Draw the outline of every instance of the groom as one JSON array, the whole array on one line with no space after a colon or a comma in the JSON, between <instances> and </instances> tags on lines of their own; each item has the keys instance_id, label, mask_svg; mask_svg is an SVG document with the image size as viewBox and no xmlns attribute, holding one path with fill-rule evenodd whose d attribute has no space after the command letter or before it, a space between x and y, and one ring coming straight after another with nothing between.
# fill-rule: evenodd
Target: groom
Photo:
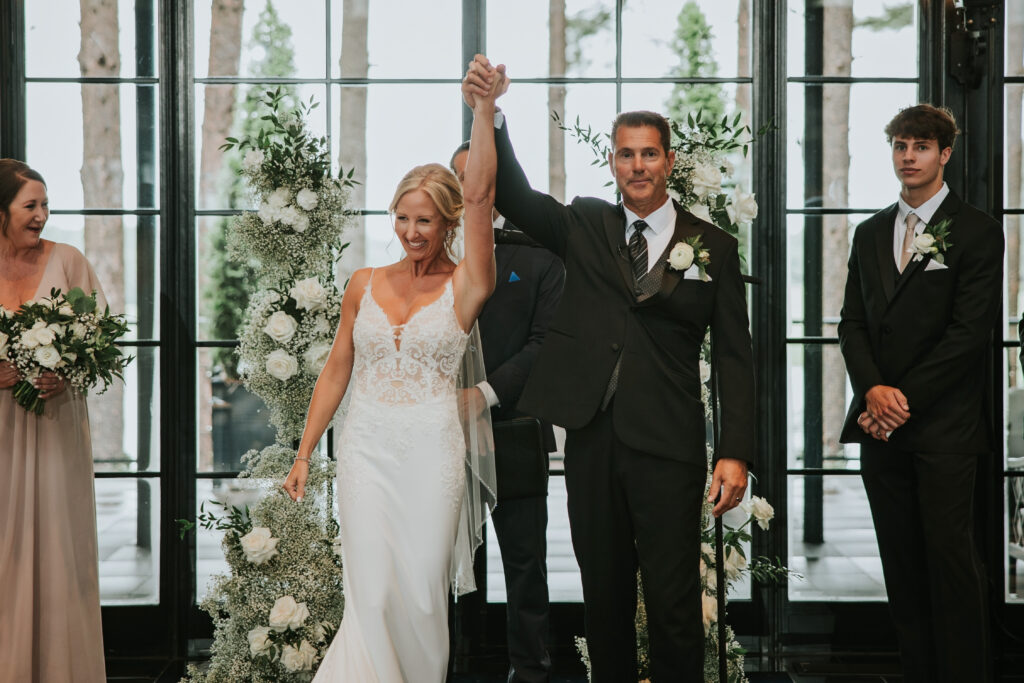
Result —
<instances>
[{"instance_id":1,"label":"groom","mask_svg":"<svg viewBox=\"0 0 1024 683\"><path fill-rule=\"evenodd\" d=\"M991 680L986 585L973 533L974 480L979 457L991 456L989 417L984 409L988 387L984 370L998 316L1002 282L1003 232L996 220L960 200L943 181L943 170L951 155L958 130L950 111L923 104L902 110L885 128L900 189L899 200L856 227L838 335L854 394L840 441L861 443L862 476L874 522L890 608L898 636L905 679L908 683L961 682L984 683Z\"/></svg>"},{"instance_id":2,"label":"groom","mask_svg":"<svg viewBox=\"0 0 1024 683\"><path fill-rule=\"evenodd\" d=\"M640 568L648 619L652 679L656 682L703 680L703 631L699 576L700 514L706 479L705 423L697 361L706 330L711 327L721 403L721 435L709 499L719 499L714 511L717 516L741 502L754 452L753 372L745 293L740 274L736 239L692 215L667 197L667 177L674 163L667 120L652 112L620 113L613 126L609 163L623 202L618 206L596 198L577 198L568 206L531 188L514 154L503 114L495 116L498 167L495 208L564 260L567 275L563 297L519 403L520 410L566 427L565 474L573 545L581 572L586 612L585 627L594 683L637 680L635 635L636 571ZM477 54L462 84L466 102L483 93L495 72L485 57ZM695 262L668 266L668 253L678 244L699 239L709 256L704 280Z\"/></svg>"}]
</instances>

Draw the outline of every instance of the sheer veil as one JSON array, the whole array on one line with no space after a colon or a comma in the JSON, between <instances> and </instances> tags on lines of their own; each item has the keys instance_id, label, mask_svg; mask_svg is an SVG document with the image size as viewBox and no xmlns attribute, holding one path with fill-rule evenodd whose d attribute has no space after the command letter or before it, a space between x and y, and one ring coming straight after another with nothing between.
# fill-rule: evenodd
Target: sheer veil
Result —
<instances>
[{"instance_id":1,"label":"sheer veil","mask_svg":"<svg viewBox=\"0 0 1024 683\"><path fill-rule=\"evenodd\" d=\"M496 470L490 410L480 391L467 391L486 379L479 326L474 322L463 358L458 383L459 405L460 420L463 427L466 449L465 465L466 469L465 489L452 562L452 588L456 596L477 590L472 563L475 552L482 542L485 524L496 503Z\"/></svg>"}]
</instances>

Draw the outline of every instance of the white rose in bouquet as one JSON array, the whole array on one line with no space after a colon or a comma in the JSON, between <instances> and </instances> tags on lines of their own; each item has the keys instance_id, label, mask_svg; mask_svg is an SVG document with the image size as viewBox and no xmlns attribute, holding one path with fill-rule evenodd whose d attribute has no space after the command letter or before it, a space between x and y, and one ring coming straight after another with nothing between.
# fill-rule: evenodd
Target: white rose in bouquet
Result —
<instances>
[{"instance_id":1,"label":"white rose in bouquet","mask_svg":"<svg viewBox=\"0 0 1024 683\"><path fill-rule=\"evenodd\" d=\"M296 306L301 309L305 309L312 312L321 310L325 307L327 299L327 291L314 276L296 282L290 290L289 294L296 302Z\"/></svg>"},{"instance_id":2,"label":"white rose in bouquet","mask_svg":"<svg viewBox=\"0 0 1024 683\"><path fill-rule=\"evenodd\" d=\"M282 187L274 190L267 198L267 202L272 208L280 210L288 204L291 197L291 192L286 188Z\"/></svg>"},{"instance_id":3,"label":"white rose in bouquet","mask_svg":"<svg viewBox=\"0 0 1024 683\"><path fill-rule=\"evenodd\" d=\"M249 631L247 637L250 653L253 657L265 654L271 649L272 645L270 638L270 628L266 626L259 626Z\"/></svg>"},{"instance_id":4,"label":"white rose in bouquet","mask_svg":"<svg viewBox=\"0 0 1024 683\"><path fill-rule=\"evenodd\" d=\"M296 202L304 211L311 211L318 205L318 196L314 191L308 188L304 188L296 194Z\"/></svg>"},{"instance_id":5,"label":"white rose in bouquet","mask_svg":"<svg viewBox=\"0 0 1024 683\"><path fill-rule=\"evenodd\" d=\"M73 321L70 325L71 334L74 339L84 339L88 333L88 327L84 324L78 321Z\"/></svg>"},{"instance_id":6,"label":"white rose in bouquet","mask_svg":"<svg viewBox=\"0 0 1024 683\"><path fill-rule=\"evenodd\" d=\"M742 224L750 222L757 217L758 207L753 194L743 192L741 186L737 186L734 192L731 202L726 207L730 220L733 224Z\"/></svg>"},{"instance_id":7,"label":"white rose in bouquet","mask_svg":"<svg viewBox=\"0 0 1024 683\"><path fill-rule=\"evenodd\" d=\"M269 614L269 624L271 629L277 632L283 632L289 629L296 630L302 626L304 622L309 616L309 612L305 603L297 603L292 596L288 595L277 599Z\"/></svg>"},{"instance_id":8,"label":"white rose in bouquet","mask_svg":"<svg viewBox=\"0 0 1024 683\"><path fill-rule=\"evenodd\" d=\"M692 246L684 242L678 242L671 250L668 258L669 266L672 270L684 271L693 265L694 253Z\"/></svg>"},{"instance_id":9,"label":"white rose in bouquet","mask_svg":"<svg viewBox=\"0 0 1024 683\"><path fill-rule=\"evenodd\" d=\"M278 220L282 223L289 226L294 226L300 215L297 209L291 205L287 205L279 210L278 216Z\"/></svg>"},{"instance_id":10,"label":"white rose in bouquet","mask_svg":"<svg viewBox=\"0 0 1024 683\"><path fill-rule=\"evenodd\" d=\"M282 349L278 349L268 354L265 365L266 372L280 381L286 381L294 375L298 370L298 363L295 358Z\"/></svg>"},{"instance_id":11,"label":"white rose in bouquet","mask_svg":"<svg viewBox=\"0 0 1024 683\"><path fill-rule=\"evenodd\" d=\"M699 199L703 199L712 194L716 194L721 191L722 175L720 169L710 164L700 164L693 170L692 180L693 190Z\"/></svg>"},{"instance_id":12,"label":"white rose in bouquet","mask_svg":"<svg viewBox=\"0 0 1024 683\"><path fill-rule=\"evenodd\" d=\"M52 344L56 337L54 331L48 328L47 324L43 321L39 320L29 329L23 332L21 336L21 343L27 348L32 349L40 346Z\"/></svg>"},{"instance_id":13,"label":"white rose in bouquet","mask_svg":"<svg viewBox=\"0 0 1024 683\"><path fill-rule=\"evenodd\" d=\"M266 226L270 226L278 220L280 209L273 207L267 202L263 202L258 210L257 214Z\"/></svg>"},{"instance_id":14,"label":"white rose in bouquet","mask_svg":"<svg viewBox=\"0 0 1024 683\"><path fill-rule=\"evenodd\" d=\"M74 312L73 308L69 305L66 304L59 307L59 314L67 316L74 316Z\"/></svg>"},{"instance_id":15,"label":"white rose in bouquet","mask_svg":"<svg viewBox=\"0 0 1024 683\"><path fill-rule=\"evenodd\" d=\"M331 350L331 345L326 343L313 343L303 356L312 374L319 374L326 364Z\"/></svg>"},{"instance_id":16,"label":"white rose in bouquet","mask_svg":"<svg viewBox=\"0 0 1024 683\"><path fill-rule=\"evenodd\" d=\"M245 171L251 172L259 168L265 159L263 151L258 149L248 150L243 159L242 166Z\"/></svg>"},{"instance_id":17,"label":"white rose in bouquet","mask_svg":"<svg viewBox=\"0 0 1024 683\"><path fill-rule=\"evenodd\" d=\"M270 315L264 328L264 332L275 341L281 344L284 344L291 340L297 329L297 323L295 319L283 311L276 311Z\"/></svg>"},{"instance_id":18,"label":"white rose in bouquet","mask_svg":"<svg viewBox=\"0 0 1024 683\"><path fill-rule=\"evenodd\" d=\"M10 346L9 341L9 337L6 333L0 332L0 360L8 360L9 356L8 352Z\"/></svg>"},{"instance_id":19,"label":"white rose in bouquet","mask_svg":"<svg viewBox=\"0 0 1024 683\"><path fill-rule=\"evenodd\" d=\"M762 530L768 530L770 521L774 516L774 508L764 498L756 496L752 496L750 500L744 503L740 506L743 511L750 515L754 516L759 526Z\"/></svg>"},{"instance_id":20,"label":"white rose in bouquet","mask_svg":"<svg viewBox=\"0 0 1024 683\"><path fill-rule=\"evenodd\" d=\"M48 345L37 347L33 355L34 360L40 365L51 370L55 369L62 359L60 354L53 345Z\"/></svg>"},{"instance_id":21,"label":"white rose in bouquet","mask_svg":"<svg viewBox=\"0 0 1024 683\"><path fill-rule=\"evenodd\" d=\"M291 645L285 645L282 651L281 658L281 663L287 671L294 672L310 670L317 655L316 649L307 641L303 640L298 648Z\"/></svg>"},{"instance_id":22,"label":"white rose in bouquet","mask_svg":"<svg viewBox=\"0 0 1024 683\"><path fill-rule=\"evenodd\" d=\"M250 532L240 538L240 544L247 560L252 563L258 565L262 564L278 554L276 547L280 539L272 537L269 527L254 527Z\"/></svg>"},{"instance_id":23,"label":"white rose in bouquet","mask_svg":"<svg viewBox=\"0 0 1024 683\"><path fill-rule=\"evenodd\" d=\"M696 203L687 208L687 210L696 217L708 223L713 223L709 208L703 203Z\"/></svg>"}]
</instances>

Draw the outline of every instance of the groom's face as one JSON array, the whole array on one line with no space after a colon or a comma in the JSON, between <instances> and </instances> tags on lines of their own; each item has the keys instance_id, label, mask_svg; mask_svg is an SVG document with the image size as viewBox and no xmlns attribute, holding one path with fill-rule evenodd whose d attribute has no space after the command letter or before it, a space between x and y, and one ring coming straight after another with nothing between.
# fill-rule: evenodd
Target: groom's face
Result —
<instances>
[{"instance_id":1,"label":"groom's face","mask_svg":"<svg viewBox=\"0 0 1024 683\"><path fill-rule=\"evenodd\" d=\"M643 217L660 207L667 199L667 177L672 168L675 158L674 151L666 152L662 146L660 132L652 126L620 126L616 131L613 150L610 154L609 164L626 207Z\"/></svg>"}]
</instances>

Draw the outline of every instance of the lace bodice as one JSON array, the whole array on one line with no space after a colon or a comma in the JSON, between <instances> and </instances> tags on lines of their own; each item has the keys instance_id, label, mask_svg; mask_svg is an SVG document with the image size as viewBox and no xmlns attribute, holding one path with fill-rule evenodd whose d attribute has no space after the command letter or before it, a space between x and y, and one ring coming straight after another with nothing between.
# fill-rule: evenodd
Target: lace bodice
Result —
<instances>
[{"instance_id":1,"label":"lace bodice","mask_svg":"<svg viewBox=\"0 0 1024 683\"><path fill-rule=\"evenodd\" d=\"M354 356L353 375L354 389L353 398L367 399L392 405L422 403L454 398L456 383L468 337L458 324L454 308L454 297L451 278L445 285L439 298L414 312L407 322L394 327L372 295L372 272L363 294L353 329Z\"/></svg>"}]
</instances>

